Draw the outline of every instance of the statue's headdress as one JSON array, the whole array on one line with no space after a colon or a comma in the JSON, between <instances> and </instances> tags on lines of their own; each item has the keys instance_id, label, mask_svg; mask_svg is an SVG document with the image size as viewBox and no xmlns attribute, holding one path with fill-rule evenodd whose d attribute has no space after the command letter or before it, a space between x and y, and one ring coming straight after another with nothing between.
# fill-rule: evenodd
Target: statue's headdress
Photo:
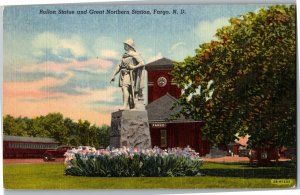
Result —
<instances>
[{"instance_id":1,"label":"statue's headdress","mask_svg":"<svg viewBox=\"0 0 300 195\"><path fill-rule=\"evenodd\" d=\"M135 46L134 42L132 38L127 39L125 42L124 40L124 44L126 44L130 46L131 48L135 50Z\"/></svg>"}]
</instances>

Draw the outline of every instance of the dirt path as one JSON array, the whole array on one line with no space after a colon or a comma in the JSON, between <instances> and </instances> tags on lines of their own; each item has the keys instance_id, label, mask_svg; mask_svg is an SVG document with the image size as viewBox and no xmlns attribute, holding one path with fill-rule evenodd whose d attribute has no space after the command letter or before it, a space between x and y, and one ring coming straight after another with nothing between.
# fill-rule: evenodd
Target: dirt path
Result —
<instances>
[{"instance_id":1,"label":"dirt path","mask_svg":"<svg viewBox=\"0 0 300 195\"><path fill-rule=\"evenodd\" d=\"M249 158L247 157L243 157L233 156L235 157L229 156L224 156L226 157L214 158L207 158L203 157L204 163L205 161L208 162L221 162L225 163L240 162L249 162Z\"/></svg>"}]
</instances>

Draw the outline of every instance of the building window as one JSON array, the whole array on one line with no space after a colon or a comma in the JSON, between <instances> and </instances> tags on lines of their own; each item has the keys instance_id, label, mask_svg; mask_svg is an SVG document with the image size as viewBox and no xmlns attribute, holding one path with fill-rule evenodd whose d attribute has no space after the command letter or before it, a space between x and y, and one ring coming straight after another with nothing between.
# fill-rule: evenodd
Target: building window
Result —
<instances>
[{"instance_id":1,"label":"building window","mask_svg":"<svg viewBox=\"0 0 300 195\"><path fill-rule=\"evenodd\" d=\"M163 147L167 147L167 130L166 129L162 129L161 128L160 133L161 137L160 135L161 139L160 138L161 142L160 140L160 146Z\"/></svg>"}]
</instances>

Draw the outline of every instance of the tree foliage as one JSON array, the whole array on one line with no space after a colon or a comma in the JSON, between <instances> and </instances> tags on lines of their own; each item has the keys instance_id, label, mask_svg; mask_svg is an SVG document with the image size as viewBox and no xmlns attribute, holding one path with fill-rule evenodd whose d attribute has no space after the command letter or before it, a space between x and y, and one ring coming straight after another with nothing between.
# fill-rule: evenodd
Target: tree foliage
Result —
<instances>
[{"instance_id":1,"label":"tree foliage","mask_svg":"<svg viewBox=\"0 0 300 195\"><path fill-rule=\"evenodd\" d=\"M13 116L9 115L4 116L3 125L4 135L23 136L38 137L50 137L55 139L63 144L68 145L76 146L83 145L87 145L92 146L97 148L102 147L107 147L109 144L109 137L110 127L106 125L99 127L90 124L90 122L81 119L77 122L72 121L70 118L64 118L61 113L50 113L45 116L41 116L31 119L26 117L22 118L23 117L14 118Z\"/></svg>"},{"instance_id":2,"label":"tree foliage","mask_svg":"<svg viewBox=\"0 0 300 195\"><path fill-rule=\"evenodd\" d=\"M215 144L227 143L236 139L236 135L243 135L247 134L251 136L248 143L250 147L258 147L267 144L273 144L277 146L295 146L296 141L296 28L295 5L288 6L278 5L260 10L256 13L250 12L240 17L230 19L230 25L217 30L216 36L218 40L203 44L197 49L195 57L188 57L182 62L176 63L172 73L179 85L185 89L179 101L183 108L180 114L195 119L204 121L203 134ZM196 93L197 89L201 93Z\"/></svg>"}]
</instances>

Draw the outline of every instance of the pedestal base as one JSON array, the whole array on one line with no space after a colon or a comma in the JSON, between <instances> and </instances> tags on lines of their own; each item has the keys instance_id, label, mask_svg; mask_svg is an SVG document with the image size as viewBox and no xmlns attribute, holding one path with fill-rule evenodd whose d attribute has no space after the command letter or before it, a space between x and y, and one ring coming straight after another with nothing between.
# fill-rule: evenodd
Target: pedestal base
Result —
<instances>
[{"instance_id":1,"label":"pedestal base","mask_svg":"<svg viewBox=\"0 0 300 195\"><path fill-rule=\"evenodd\" d=\"M111 125L110 140L110 146L112 147L119 148L124 146L129 147L147 148L151 148L151 140L148 119L148 115L146 110L143 111L139 110L127 110L123 111L119 111L112 113Z\"/></svg>"}]
</instances>

